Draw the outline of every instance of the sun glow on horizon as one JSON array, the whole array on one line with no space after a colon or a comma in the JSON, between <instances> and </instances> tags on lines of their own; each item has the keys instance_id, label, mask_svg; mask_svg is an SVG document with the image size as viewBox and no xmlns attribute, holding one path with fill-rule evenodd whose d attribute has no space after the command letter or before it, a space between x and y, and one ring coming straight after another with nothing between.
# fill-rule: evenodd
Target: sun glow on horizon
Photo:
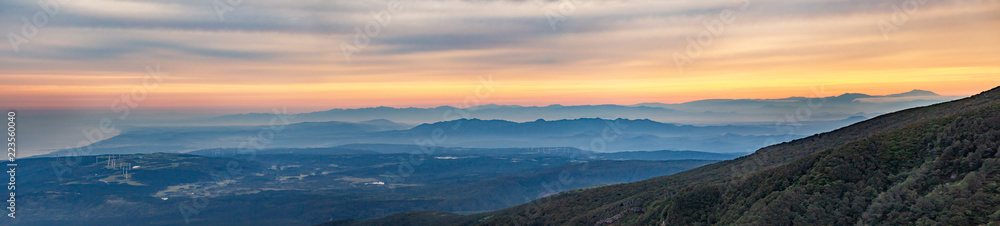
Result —
<instances>
[{"instance_id":1,"label":"sun glow on horizon","mask_svg":"<svg viewBox=\"0 0 1000 226\"><path fill-rule=\"evenodd\" d=\"M755 1L730 24L680 70L672 56L685 52L705 29L703 21L717 17L719 9L734 7L730 0L695 3L648 1L584 3L553 31L543 13L526 13L524 4L457 2L446 7L430 1L418 1L411 4L365 48L345 61L339 44L355 39L354 26L366 23L372 6L347 3L324 3L344 7L343 12L325 14L299 7L270 3L236 14L221 25L198 22L192 15L214 18L213 10L179 3L147 20L122 24L67 21L74 18L134 18L145 14L80 8L68 10L16 53L6 44L0 52L0 87L3 107L44 109L103 108L142 85L146 66L159 65L168 75L141 103L143 107L169 109L203 108L208 109L285 107L314 110L384 106L399 107L429 107L460 104L467 96L473 95L482 77L489 76L500 85L483 103L535 106L561 105L632 104L647 102L676 103L705 99L758 99L816 95L814 89L821 86L828 96L849 92L882 95L921 89L952 96L971 95L1000 85L1000 30L987 28L1000 27L1000 5L993 1L924 4L896 29L883 36L878 24L894 15L890 4L859 2L838 2L839 9L800 8L781 1ZM144 12L163 5L155 2L136 2L129 5ZM299 12L282 20L263 22L254 19L286 16L285 12ZM16 19L0 20L5 27L20 27Z\"/></svg>"}]
</instances>

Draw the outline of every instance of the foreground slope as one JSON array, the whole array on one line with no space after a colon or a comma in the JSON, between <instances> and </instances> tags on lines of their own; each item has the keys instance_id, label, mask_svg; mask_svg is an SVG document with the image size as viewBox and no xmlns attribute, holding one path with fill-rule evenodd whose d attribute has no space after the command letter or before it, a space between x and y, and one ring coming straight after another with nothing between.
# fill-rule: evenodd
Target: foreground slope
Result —
<instances>
[{"instance_id":1,"label":"foreground slope","mask_svg":"<svg viewBox=\"0 0 1000 226\"><path fill-rule=\"evenodd\" d=\"M763 148L751 155L702 167L673 175L633 183L566 192L500 211L464 216L438 215L438 223L470 225L474 224L495 225L527 224L532 225L570 224L576 225L627 224L662 225L720 224L760 225L815 224L908 224L912 222L960 225L992 223L1000 222L1000 164L996 145L1000 137L1000 87L968 98L892 113L830 132ZM386 224L407 222L406 218L399 215L354 224Z\"/></svg>"}]
</instances>

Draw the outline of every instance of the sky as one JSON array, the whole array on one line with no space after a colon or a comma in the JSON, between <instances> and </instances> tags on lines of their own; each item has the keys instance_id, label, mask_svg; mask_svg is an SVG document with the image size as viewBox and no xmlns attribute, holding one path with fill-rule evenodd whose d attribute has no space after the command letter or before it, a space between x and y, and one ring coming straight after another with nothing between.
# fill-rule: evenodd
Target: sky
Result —
<instances>
[{"instance_id":1,"label":"sky","mask_svg":"<svg viewBox=\"0 0 1000 226\"><path fill-rule=\"evenodd\" d=\"M848 92L882 95L922 89L945 95L971 95L1000 85L1000 4L997 0L862 1L858 0L709 0L687 1L653 0L520 0L382 0L360 1L157 0L143 1L95 0L13 0L0 2L0 32L7 40L0 44L0 107L19 109L106 109L124 102L149 109L245 109L251 111L284 107L301 111L378 106L411 107L453 106L474 95L482 103L530 105L629 104L648 102L674 103L713 98L774 98L815 95L817 88L831 95ZM493 92L475 94L485 79Z\"/></svg>"}]
</instances>

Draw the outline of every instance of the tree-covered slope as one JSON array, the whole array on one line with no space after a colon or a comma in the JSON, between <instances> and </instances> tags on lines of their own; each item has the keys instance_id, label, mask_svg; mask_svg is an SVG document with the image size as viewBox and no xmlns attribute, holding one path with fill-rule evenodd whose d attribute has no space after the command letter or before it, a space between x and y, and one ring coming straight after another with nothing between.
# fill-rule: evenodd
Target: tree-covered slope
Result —
<instances>
[{"instance_id":1,"label":"tree-covered slope","mask_svg":"<svg viewBox=\"0 0 1000 226\"><path fill-rule=\"evenodd\" d=\"M652 210L650 215L628 219L636 223L663 222L669 224L684 224L694 222L713 224L770 225L803 225L824 224L845 225L858 223L899 225L913 222L954 225L976 225L1000 220L1000 186L1000 164L997 153L997 142L1000 138L1000 105L991 104L981 108L946 117L928 120L884 133L875 134L834 148L815 153L779 166L728 179L726 183L714 184L696 184L684 187L674 195L652 202L646 207Z\"/></svg>"}]
</instances>

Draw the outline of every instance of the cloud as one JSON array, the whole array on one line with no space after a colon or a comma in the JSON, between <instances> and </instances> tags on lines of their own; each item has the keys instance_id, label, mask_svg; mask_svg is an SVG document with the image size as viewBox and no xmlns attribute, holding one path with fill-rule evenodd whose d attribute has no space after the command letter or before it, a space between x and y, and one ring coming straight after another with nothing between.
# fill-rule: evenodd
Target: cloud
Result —
<instances>
[{"instance_id":1,"label":"cloud","mask_svg":"<svg viewBox=\"0 0 1000 226\"><path fill-rule=\"evenodd\" d=\"M289 87L328 84L324 90L281 88L291 94L260 104L280 104L297 95L352 96L359 92L350 87L372 87L363 93L377 93L364 101L415 102L417 98L438 98L462 95L458 91L414 96L377 89L420 84L438 84L459 87L483 74L497 74L522 93L496 96L495 101L536 105L554 103L522 103L542 99L525 95L547 95L557 101L577 98L578 103L668 101L667 96L689 100L768 91L771 98L792 95L821 83L843 87L845 92L891 92L925 88L953 95L966 95L996 80L1000 31L988 28L1000 27L1000 5L994 1L926 2L895 30L884 37L877 24L881 20L890 20L899 1L821 0L790 1L752 0L744 11L739 1L583 0L509 0L429 0L401 1L404 9L347 63L342 54L340 43L353 43L357 29L374 20L373 14L386 9L386 1L246 1L223 13L222 21L212 1L190 0L115 1L111 0L74 0L67 4L16 54L6 43L0 47L0 79L17 81L3 84L25 91L76 84L88 87L68 90L127 89L144 74L144 66L159 63L174 71L173 91L198 90L202 96L224 99L255 95L251 90L226 89L226 85L255 86L279 85ZM679 73L673 60L674 53L684 53L698 35L707 31L704 22L718 18L725 10L734 10L735 20ZM35 1L0 1L0 34L19 33L23 18L41 10ZM333 98L321 104L349 104L342 98ZM412 92L437 92L419 87L409 87ZM22 98L42 97L40 93L26 93ZM418 100L422 102L444 103L450 100ZM104 93L87 93L88 99ZM106 103L80 102L85 105Z\"/></svg>"}]
</instances>

